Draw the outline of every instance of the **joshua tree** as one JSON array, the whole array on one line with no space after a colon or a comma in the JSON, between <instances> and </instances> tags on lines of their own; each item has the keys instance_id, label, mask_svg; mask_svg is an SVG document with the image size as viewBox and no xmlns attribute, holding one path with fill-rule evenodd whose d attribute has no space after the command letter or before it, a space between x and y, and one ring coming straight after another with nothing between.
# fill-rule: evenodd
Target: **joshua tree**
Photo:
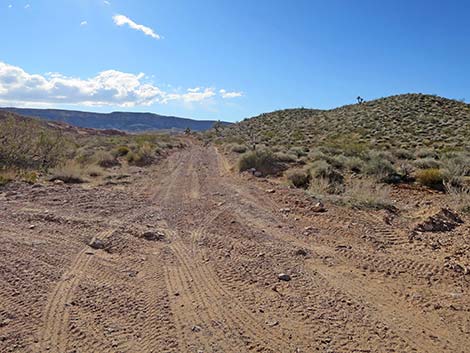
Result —
<instances>
[{"instance_id":1,"label":"joshua tree","mask_svg":"<svg viewBox=\"0 0 470 353\"><path fill-rule=\"evenodd\" d=\"M219 120L215 122L212 127L215 131L217 135L220 135L220 132L222 128L222 124L220 120Z\"/></svg>"}]
</instances>

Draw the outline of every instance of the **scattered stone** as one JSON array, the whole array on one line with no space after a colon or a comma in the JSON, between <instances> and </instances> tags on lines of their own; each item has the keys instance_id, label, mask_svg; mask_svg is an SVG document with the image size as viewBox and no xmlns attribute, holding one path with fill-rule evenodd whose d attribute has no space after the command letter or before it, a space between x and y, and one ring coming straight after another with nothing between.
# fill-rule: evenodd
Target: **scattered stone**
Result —
<instances>
[{"instance_id":1,"label":"scattered stone","mask_svg":"<svg viewBox=\"0 0 470 353\"><path fill-rule=\"evenodd\" d=\"M263 176L263 174L261 172L257 171L255 171L253 175L256 177L258 177L258 178Z\"/></svg>"},{"instance_id":2,"label":"scattered stone","mask_svg":"<svg viewBox=\"0 0 470 353\"><path fill-rule=\"evenodd\" d=\"M274 327L280 324L279 323L279 322L275 320L274 321L270 321L266 323L269 327Z\"/></svg>"},{"instance_id":3,"label":"scattered stone","mask_svg":"<svg viewBox=\"0 0 470 353\"><path fill-rule=\"evenodd\" d=\"M143 233L142 237L146 240L151 241L161 241L165 239L165 234L161 232L158 232L148 231L144 233Z\"/></svg>"},{"instance_id":4,"label":"scattered stone","mask_svg":"<svg viewBox=\"0 0 470 353\"><path fill-rule=\"evenodd\" d=\"M445 232L450 231L454 229L460 225L464 223L461 217L454 211L448 208L442 208L438 213L430 217L423 222L419 224L414 228L414 232Z\"/></svg>"},{"instance_id":5,"label":"scattered stone","mask_svg":"<svg viewBox=\"0 0 470 353\"><path fill-rule=\"evenodd\" d=\"M311 209L311 211L318 213L326 212L327 210L323 204L322 202L317 202Z\"/></svg>"},{"instance_id":6,"label":"scattered stone","mask_svg":"<svg viewBox=\"0 0 470 353\"><path fill-rule=\"evenodd\" d=\"M193 331L191 332L199 332L203 329L199 326L197 325L194 325L191 330Z\"/></svg>"},{"instance_id":7,"label":"scattered stone","mask_svg":"<svg viewBox=\"0 0 470 353\"><path fill-rule=\"evenodd\" d=\"M278 275L278 279L282 281L289 281L291 280L291 276L287 274L283 273L281 273Z\"/></svg>"},{"instance_id":8,"label":"scattered stone","mask_svg":"<svg viewBox=\"0 0 470 353\"><path fill-rule=\"evenodd\" d=\"M275 193L275 190L273 189L270 189L266 190L266 193L271 193L269 194Z\"/></svg>"},{"instance_id":9,"label":"scattered stone","mask_svg":"<svg viewBox=\"0 0 470 353\"><path fill-rule=\"evenodd\" d=\"M64 181L57 179L55 179L54 182L55 185L61 185L65 184Z\"/></svg>"},{"instance_id":10,"label":"scattered stone","mask_svg":"<svg viewBox=\"0 0 470 353\"><path fill-rule=\"evenodd\" d=\"M296 250L294 254L298 256L306 256L308 255L308 251L305 249L300 249Z\"/></svg>"},{"instance_id":11,"label":"scattered stone","mask_svg":"<svg viewBox=\"0 0 470 353\"><path fill-rule=\"evenodd\" d=\"M94 249L103 249L105 248L105 244L104 241L96 237L95 237L90 241L89 246Z\"/></svg>"},{"instance_id":12,"label":"scattered stone","mask_svg":"<svg viewBox=\"0 0 470 353\"><path fill-rule=\"evenodd\" d=\"M35 225L31 225L30 224L29 229L35 229L36 226Z\"/></svg>"},{"instance_id":13,"label":"scattered stone","mask_svg":"<svg viewBox=\"0 0 470 353\"><path fill-rule=\"evenodd\" d=\"M0 321L0 327L4 327L11 323L12 320L7 318L7 319L2 320L4 321Z\"/></svg>"}]
</instances>

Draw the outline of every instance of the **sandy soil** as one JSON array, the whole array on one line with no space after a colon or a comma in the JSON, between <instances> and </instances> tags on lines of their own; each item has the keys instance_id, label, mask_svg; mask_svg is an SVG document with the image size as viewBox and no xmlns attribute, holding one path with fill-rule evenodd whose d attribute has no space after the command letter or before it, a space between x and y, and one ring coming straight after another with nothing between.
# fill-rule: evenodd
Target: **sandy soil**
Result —
<instances>
[{"instance_id":1,"label":"sandy soil","mask_svg":"<svg viewBox=\"0 0 470 353\"><path fill-rule=\"evenodd\" d=\"M470 274L464 273L469 260L470 229L468 216L464 224L447 233L424 233L411 240L410 235L415 224L441 208L439 195L411 189L396 189L394 197L404 211L399 215L384 211L360 211L327 205L326 213L312 212L315 201L299 190L292 190L275 181L257 179L232 172L228 160L212 147L203 147L195 143L172 155L160 164L133 174L129 184L90 187L47 184L36 186L12 185L0 192L0 352L286 352L470 352ZM94 249L87 244L94 236L104 241L104 249ZM149 232L163 233L164 239L146 240L143 235ZM291 281L278 280L279 273L290 274Z\"/></svg>"}]
</instances>

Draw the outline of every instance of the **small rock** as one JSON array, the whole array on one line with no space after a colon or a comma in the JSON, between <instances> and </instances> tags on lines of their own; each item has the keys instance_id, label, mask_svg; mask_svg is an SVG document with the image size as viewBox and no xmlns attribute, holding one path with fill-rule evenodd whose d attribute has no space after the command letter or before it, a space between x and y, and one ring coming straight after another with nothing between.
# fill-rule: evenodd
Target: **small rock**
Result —
<instances>
[{"instance_id":1,"label":"small rock","mask_svg":"<svg viewBox=\"0 0 470 353\"><path fill-rule=\"evenodd\" d=\"M279 322L275 320L273 321L266 322L268 323L266 324L270 327L273 327L279 325Z\"/></svg>"},{"instance_id":2,"label":"small rock","mask_svg":"<svg viewBox=\"0 0 470 353\"><path fill-rule=\"evenodd\" d=\"M0 327L4 327L8 325L12 320L7 318L7 319L2 320L4 321L0 321Z\"/></svg>"},{"instance_id":3,"label":"small rock","mask_svg":"<svg viewBox=\"0 0 470 353\"><path fill-rule=\"evenodd\" d=\"M54 184L57 185L61 185L65 184L64 181L57 179L55 181L54 179Z\"/></svg>"},{"instance_id":4,"label":"small rock","mask_svg":"<svg viewBox=\"0 0 470 353\"><path fill-rule=\"evenodd\" d=\"M104 241L98 238L95 237L90 241L89 246L92 247L94 249L103 249L105 248L105 244Z\"/></svg>"},{"instance_id":5,"label":"small rock","mask_svg":"<svg viewBox=\"0 0 470 353\"><path fill-rule=\"evenodd\" d=\"M275 193L275 190L273 189L270 189L266 190L266 193L271 193L269 194Z\"/></svg>"},{"instance_id":6,"label":"small rock","mask_svg":"<svg viewBox=\"0 0 470 353\"><path fill-rule=\"evenodd\" d=\"M165 234L161 232L156 232L148 231L143 234L143 238L149 241L160 241L165 239Z\"/></svg>"},{"instance_id":7,"label":"small rock","mask_svg":"<svg viewBox=\"0 0 470 353\"><path fill-rule=\"evenodd\" d=\"M258 178L263 176L263 174L261 172L257 171L255 171L253 175L256 177L258 177Z\"/></svg>"},{"instance_id":8,"label":"small rock","mask_svg":"<svg viewBox=\"0 0 470 353\"><path fill-rule=\"evenodd\" d=\"M34 225L31 225L30 224L29 229L33 229L37 226Z\"/></svg>"},{"instance_id":9,"label":"small rock","mask_svg":"<svg viewBox=\"0 0 470 353\"><path fill-rule=\"evenodd\" d=\"M326 212L327 211L325 207L322 202L319 202L317 203L310 209L314 212L318 212L318 213L322 212Z\"/></svg>"},{"instance_id":10,"label":"small rock","mask_svg":"<svg viewBox=\"0 0 470 353\"><path fill-rule=\"evenodd\" d=\"M197 325L194 325L191 330L193 331L191 332L199 332L203 329L199 326Z\"/></svg>"},{"instance_id":11,"label":"small rock","mask_svg":"<svg viewBox=\"0 0 470 353\"><path fill-rule=\"evenodd\" d=\"M299 249L295 251L295 255L300 256L306 256L308 255L308 251L305 249Z\"/></svg>"},{"instance_id":12,"label":"small rock","mask_svg":"<svg viewBox=\"0 0 470 353\"><path fill-rule=\"evenodd\" d=\"M282 281L289 281L291 280L291 276L287 274L283 273L281 273L278 275L278 279Z\"/></svg>"}]
</instances>

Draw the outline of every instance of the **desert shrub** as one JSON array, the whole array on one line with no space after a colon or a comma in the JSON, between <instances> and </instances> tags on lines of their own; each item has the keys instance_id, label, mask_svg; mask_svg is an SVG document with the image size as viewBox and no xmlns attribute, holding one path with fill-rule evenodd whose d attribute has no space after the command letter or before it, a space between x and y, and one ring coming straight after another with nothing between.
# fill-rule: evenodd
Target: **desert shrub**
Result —
<instances>
[{"instance_id":1,"label":"desert shrub","mask_svg":"<svg viewBox=\"0 0 470 353\"><path fill-rule=\"evenodd\" d=\"M289 150L289 154L292 154L297 156L297 158L303 157L308 155L307 151L302 147L293 147Z\"/></svg>"},{"instance_id":2,"label":"desert shrub","mask_svg":"<svg viewBox=\"0 0 470 353\"><path fill-rule=\"evenodd\" d=\"M355 208L374 209L393 209L393 204L390 198L390 187L386 185L380 184L374 180L369 178L363 178L361 179L353 179L348 183L342 196L344 202Z\"/></svg>"},{"instance_id":3,"label":"desert shrub","mask_svg":"<svg viewBox=\"0 0 470 353\"><path fill-rule=\"evenodd\" d=\"M14 171L10 170L4 170L0 169L0 187L4 186L16 179L16 174Z\"/></svg>"},{"instance_id":4,"label":"desert shrub","mask_svg":"<svg viewBox=\"0 0 470 353\"><path fill-rule=\"evenodd\" d=\"M264 175L276 174L283 169L276 157L270 150L266 149L262 149L260 150L252 151L242 156L239 161L239 171L242 172L251 169L255 169L260 172Z\"/></svg>"},{"instance_id":5,"label":"desert shrub","mask_svg":"<svg viewBox=\"0 0 470 353\"><path fill-rule=\"evenodd\" d=\"M126 158L129 163L138 166L147 166L151 164L155 161L155 158L154 151L151 144L143 144L139 149L137 152L131 152L127 154Z\"/></svg>"},{"instance_id":6,"label":"desert shrub","mask_svg":"<svg viewBox=\"0 0 470 353\"><path fill-rule=\"evenodd\" d=\"M419 170L416 174L416 180L421 184L428 187L440 190L442 190L444 186L443 183L445 179L445 175L440 169L436 168L431 168L427 169Z\"/></svg>"},{"instance_id":7,"label":"desert shrub","mask_svg":"<svg viewBox=\"0 0 470 353\"><path fill-rule=\"evenodd\" d=\"M329 180L324 178L318 178L310 180L310 186L309 184L308 192L317 198L321 198L319 199L325 198L325 196L331 193L331 186Z\"/></svg>"},{"instance_id":8,"label":"desert shrub","mask_svg":"<svg viewBox=\"0 0 470 353\"><path fill-rule=\"evenodd\" d=\"M417 150L415 154L417 158L434 158L434 159L438 158L438 154L437 153L434 149L430 148L422 148L418 150Z\"/></svg>"},{"instance_id":9,"label":"desert shrub","mask_svg":"<svg viewBox=\"0 0 470 353\"><path fill-rule=\"evenodd\" d=\"M443 166L448 172L452 176L461 177L470 176L470 157L463 154L453 155L451 158L445 158L443 161Z\"/></svg>"},{"instance_id":10,"label":"desert shrub","mask_svg":"<svg viewBox=\"0 0 470 353\"><path fill-rule=\"evenodd\" d=\"M441 164L440 162L433 158L427 157L425 158L420 158L414 161L414 164L417 168L422 169L436 169L440 168Z\"/></svg>"},{"instance_id":11,"label":"desert shrub","mask_svg":"<svg viewBox=\"0 0 470 353\"><path fill-rule=\"evenodd\" d=\"M247 147L245 145L237 144L233 144L231 148L231 151L237 153L245 153L247 151Z\"/></svg>"},{"instance_id":12,"label":"desert shrub","mask_svg":"<svg viewBox=\"0 0 470 353\"><path fill-rule=\"evenodd\" d=\"M382 158L378 156L375 156L367 161L366 162L364 168L364 173L370 176L374 176L381 181L387 182L391 182L394 176L398 175L394 167L390 161Z\"/></svg>"},{"instance_id":13,"label":"desert shrub","mask_svg":"<svg viewBox=\"0 0 470 353\"><path fill-rule=\"evenodd\" d=\"M67 141L63 137L59 132L54 131L44 128L37 122L33 120L27 120L23 121L12 118L7 118L0 121L0 167L12 167L22 169L46 169L55 166L63 158Z\"/></svg>"},{"instance_id":14,"label":"desert shrub","mask_svg":"<svg viewBox=\"0 0 470 353\"><path fill-rule=\"evenodd\" d=\"M275 157L278 161L286 163L293 163L297 161L297 156L293 154L281 152L277 152L276 154L275 152Z\"/></svg>"},{"instance_id":15,"label":"desert shrub","mask_svg":"<svg viewBox=\"0 0 470 353\"><path fill-rule=\"evenodd\" d=\"M92 178L98 177L103 175L104 173L103 169L100 166L96 165L88 165L84 170L84 174L90 177L94 177Z\"/></svg>"},{"instance_id":16,"label":"desert shrub","mask_svg":"<svg viewBox=\"0 0 470 353\"><path fill-rule=\"evenodd\" d=\"M110 153L110 152L101 150L94 153L93 157L93 161L99 166L105 168L110 168L119 164L118 160Z\"/></svg>"},{"instance_id":17,"label":"desert shrub","mask_svg":"<svg viewBox=\"0 0 470 353\"><path fill-rule=\"evenodd\" d=\"M114 156L117 157L123 157L127 155L130 151L130 148L128 146L124 146L124 145L116 148L113 152Z\"/></svg>"},{"instance_id":18,"label":"desert shrub","mask_svg":"<svg viewBox=\"0 0 470 353\"><path fill-rule=\"evenodd\" d=\"M287 178L290 183L294 186L298 188L302 188L306 189L309 185L311 177L305 170L299 169L292 169L294 170L289 170L287 173Z\"/></svg>"},{"instance_id":19,"label":"desert shrub","mask_svg":"<svg viewBox=\"0 0 470 353\"><path fill-rule=\"evenodd\" d=\"M410 151L406 149L402 148L401 148L393 151L392 153L395 158L403 160L412 160L415 158L414 154Z\"/></svg>"},{"instance_id":20,"label":"desert shrub","mask_svg":"<svg viewBox=\"0 0 470 353\"><path fill-rule=\"evenodd\" d=\"M311 161L325 160L326 158L326 154L320 150L316 149L317 150L311 151L308 155L309 159L313 160Z\"/></svg>"},{"instance_id":21,"label":"desert shrub","mask_svg":"<svg viewBox=\"0 0 470 353\"><path fill-rule=\"evenodd\" d=\"M465 213L470 213L470 187L468 186L458 187L454 187L448 184L445 184L445 190L447 194L447 199L452 208Z\"/></svg>"},{"instance_id":22,"label":"desert shrub","mask_svg":"<svg viewBox=\"0 0 470 353\"><path fill-rule=\"evenodd\" d=\"M330 184L341 184L344 182L344 178L342 174L337 171L327 162L322 160L314 163L310 170L311 175L316 178L320 178L328 180Z\"/></svg>"},{"instance_id":23,"label":"desert shrub","mask_svg":"<svg viewBox=\"0 0 470 353\"><path fill-rule=\"evenodd\" d=\"M60 180L66 183L83 183L87 180L84 179L84 170L82 166L77 162L73 160L68 160L63 164L52 169L51 171L51 175L49 179L51 181Z\"/></svg>"},{"instance_id":24,"label":"desert shrub","mask_svg":"<svg viewBox=\"0 0 470 353\"><path fill-rule=\"evenodd\" d=\"M345 167L351 171L355 173L361 173L364 168L365 163L364 162L361 158L355 157L350 157L345 160Z\"/></svg>"},{"instance_id":25,"label":"desert shrub","mask_svg":"<svg viewBox=\"0 0 470 353\"><path fill-rule=\"evenodd\" d=\"M29 184L33 184L37 183L39 178L38 174L34 171L28 171L26 170L19 173L19 176L21 180Z\"/></svg>"}]
</instances>

